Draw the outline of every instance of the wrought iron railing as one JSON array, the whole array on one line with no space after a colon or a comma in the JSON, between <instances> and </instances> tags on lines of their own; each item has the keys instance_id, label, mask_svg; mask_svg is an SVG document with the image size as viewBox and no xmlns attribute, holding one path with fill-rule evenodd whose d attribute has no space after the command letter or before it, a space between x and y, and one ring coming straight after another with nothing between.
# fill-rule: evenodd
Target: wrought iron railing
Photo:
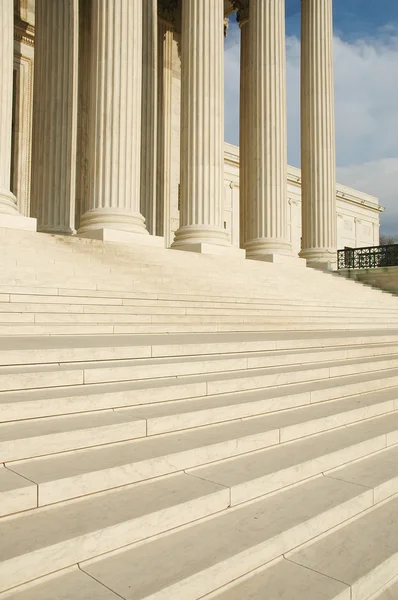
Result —
<instances>
[{"instance_id":1,"label":"wrought iron railing","mask_svg":"<svg viewBox=\"0 0 398 600\"><path fill-rule=\"evenodd\" d=\"M365 269L381 267L398 266L398 244L391 245L387 245L358 248L346 248L342 250L338 250L338 269Z\"/></svg>"}]
</instances>

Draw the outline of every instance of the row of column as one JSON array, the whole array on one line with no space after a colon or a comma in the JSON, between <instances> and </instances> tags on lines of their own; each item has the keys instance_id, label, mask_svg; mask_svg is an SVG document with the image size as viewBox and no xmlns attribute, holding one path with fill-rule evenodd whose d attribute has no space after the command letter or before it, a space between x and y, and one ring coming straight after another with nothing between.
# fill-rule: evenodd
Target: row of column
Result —
<instances>
[{"instance_id":1,"label":"row of column","mask_svg":"<svg viewBox=\"0 0 398 600\"><path fill-rule=\"evenodd\" d=\"M156 177L153 172L156 161L156 61L150 61L156 54L157 0L144 0L98 0L84 5L89 14L82 15L78 0L36 0L36 37L32 185L32 206L42 231L71 233L76 223L76 196L80 202L80 234L106 238L104 231L123 232L132 236L148 234L142 209L147 216L151 233L156 232ZM242 30L241 51L241 194L241 241L249 258L261 259L290 254L286 215L287 191L286 78L284 0L233 0ZM177 248L204 251L230 245L223 226L224 104L224 0L181 0L182 16L181 166L180 185L181 204L180 225L172 245ZM301 255L311 264L324 266L334 260L336 244L335 169L332 48L332 0L302 0L301 138L303 230ZM3 142L0 146L0 213L17 214L15 199L10 192L13 32L13 0L1 0L0 15L2 62L0 66L0 124ZM143 82L142 71L143 43L150 66ZM149 106L142 102L142 84ZM143 22L147 26L143 42Z\"/></svg>"},{"instance_id":2,"label":"row of column","mask_svg":"<svg viewBox=\"0 0 398 600\"><path fill-rule=\"evenodd\" d=\"M241 31L240 163L240 229L241 241L249 258L269 259L275 254L288 254L290 250L288 239L286 210L287 200L286 64L285 55L285 1L234 0ZM335 123L334 117L332 0L301 0L301 155L302 239L300 257L307 259L307 264L327 269L336 262Z\"/></svg>"}]
</instances>

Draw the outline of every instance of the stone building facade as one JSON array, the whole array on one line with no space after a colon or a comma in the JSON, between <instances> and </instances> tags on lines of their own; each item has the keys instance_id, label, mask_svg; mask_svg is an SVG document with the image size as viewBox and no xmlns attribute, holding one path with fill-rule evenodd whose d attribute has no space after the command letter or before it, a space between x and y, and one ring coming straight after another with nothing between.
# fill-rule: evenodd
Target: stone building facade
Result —
<instances>
[{"instance_id":1,"label":"stone building facade","mask_svg":"<svg viewBox=\"0 0 398 600\"><path fill-rule=\"evenodd\" d=\"M75 0L27 0L3 0L0 8L3 31L6 26L14 28L13 81L3 76L2 96L9 98L12 84L12 130L10 147L3 149L1 189L9 186L21 215L36 218L39 232L75 234L120 241L136 241L199 251L232 251L244 248L248 257L268 260L275 256L299 255L319 266L333 263L336 248L378 245L380 207L376 198L335 183L331 0L320 4L311 0L303 1L302 80L302 148L303 172L286 164L285 58L284 53L284 0L269 5L261 0L206 0L115 0L111 2ZM227 30L225 17L236 11L241 30L241 149L223 142L223 36ZM2 213L14 214L5 191ZM2 127L8 128L10 116L3 104ZM10 40L4 39L3 54L10 52ZM264 37L271 36L273 43L265 46ZM32 219L23 226L33 227Z\"/></svg>"}]
</instances>

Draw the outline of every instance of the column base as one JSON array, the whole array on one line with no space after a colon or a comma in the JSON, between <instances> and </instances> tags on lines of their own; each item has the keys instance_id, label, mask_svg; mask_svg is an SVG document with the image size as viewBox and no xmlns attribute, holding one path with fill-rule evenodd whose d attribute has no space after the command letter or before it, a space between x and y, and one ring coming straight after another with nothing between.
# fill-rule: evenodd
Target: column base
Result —
<instances>
[{"instance_id":1,"label":"column base","mask_svg":"<svg viewBox=\"0 0 398 600\"><path fill-rule=\"evenodd\" d=\"M37 231L37 222L36 218L32 218L23 216L18 213L14 215L4 213L0 213L0 228L15 229L27 231Z\"/></svg>"},{"instance_id":2,"label":"column base","mask_svg":"<svg viewBox=\"0 0 398 600\"><path fill-rule=\"evenodd\" d=\"M337 269L337 251L325 249L310 249L306 250L302 250L300 253L300 258L305 259L307 264L307 267L326 271L333 271Z\"/></svg>"},{"instance_id":3,"label":"column base","mask_svg":"<svg viewBox=\"0 0 398 600\"><path fill-rule=\"evenodd\" d=\"M337 264L332 262L311 261L310 259L307 259L306 262L308 268L311 268L319 270L328 271L336 271L337 267Z\"/></svg>"},{"instance_id":4,"label":"column base","mask_svg":"<svg viewBox=\"0 0 398 600\"><path fill-rule=\"evenodd\" d=\"M103 228L101 229L90 230L80 233L78 231L78 236L102 241L123 244L129 244L154 247L165 248L165 238L160 236L146 235L127 231L108 228Z\"/></svg>"},{"instance_id":5,"label":"column base","mask_svg":"<svg viewBox=\"0 0 398 600\"><path fill-rule=\"evenodd\" d=\"M226 256L238 259L238 258L243 259L245 258L245 251L237 247L233 246L219 245L207 243L186 244L172 245L171 248L175 250L179 250L192 252L196 253L216 255L222 256Z\"/></svg>"},{"instance_id":6,"label":"column base","mask_svg":"<svg viewBox=\"0 0 398 600\"><path fill-rule=\"evenodd\" d=\"M279 254L261 254L257 255L247 256L247 260L254 260L289 266L296 267L306 267L306 261L298 256Z\"/></svg>"}]
</instances>

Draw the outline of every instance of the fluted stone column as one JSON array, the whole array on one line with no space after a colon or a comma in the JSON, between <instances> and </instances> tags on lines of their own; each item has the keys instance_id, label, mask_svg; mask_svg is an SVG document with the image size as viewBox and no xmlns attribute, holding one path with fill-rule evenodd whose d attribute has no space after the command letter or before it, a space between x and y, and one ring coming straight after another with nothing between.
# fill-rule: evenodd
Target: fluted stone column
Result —
<instances>
[{"instance_id":1,"label":"fluted stone column","mask_svg":"<svg viewBox=\"0 0 398 600\"><path fill-rule=\"evenodd\" d=\"M80 222L79 235L113 241L147 243L142 239L148 234L144 218L140 212L141 126L142 46L142 0L96 0L92 3L91 26L91 37L90 100L88 134L88 195L85 201L84 213Z\"/></svg>"},{"instance_id":2,"label":"fluted stone column","mask_svg":"<svg viewBox=\"0 0 398 600\"><path fill-rule=\"evenodd\" d=\"M32 212L37 218L39 231L63 234L73 234L75 229L76 171L78 94L78 81L79 15L78 0L59 0L52 2L45 0L36 0L35 9L35 75L33 109L32 180L31 193L31 202Z\"/></svg>"},{"instance_id":3,"label":"fluted stone column","mask_svg":"<svg viewBox=\"0 0 398 600\"><path fill-rule=\"evenodd\" d=\"M240 123L239 146L239 201L240 247L243 249L247 239L248 216L247 211L249 192L249 170L251 165L249 120L250 116L250 67L249 44L250 33L249 20L249 0L234 0L234 6L237 10L237 18L240 28Z\"/></svg>"},{"instance_id":4,"label":"fluted stone column","mask_svg":"<svg viewBox=\"0 0 398 600\"><path fill-rule=\"evenodd\" d=\"M182 0L182 83L181 138L180 226L175 235L173 247L201 252L216 251L221 246L229 245L228 237L223 225L224 183L223 179L224 143L224 0Z\"/></svg>"},{"instance_id":5,"label":"fluted stone column","mask_svg":"<svg viewBox=\"0 0 398 600\"><path fill-rule=\"evenodd\" d=\"M172 155L172 124L173 102L173 54L176 1L162 0L158 5L158 132L157 155L157 215L156 219L157 235L164 235L166 248L172 243L170 225Z\"/></svg>"},{"instance_id":6,"label":"fluted stone column","mask_svg":"<svg viewBox=\"0 0 398 600\"><path fill-rule=\"evenodd\" d=\"M300 256L307 259L307 265L321 268L333 268L336 262L336 200L334 98L333 69L333 41L332 0L302 0L301 65L301 158L302 180L302 249Z\"/></svg>"},{"instance_id":7,"label":"fluted stone column","mask_svg":"<svg viewBox=\"0 0 398 600\"><path fill-rule=\"evenodd\" d=\"M285 11L284 0L250 0L250 24L249 49L251 70L250 81L249 113L250 117L249 139L250 149L248 153L252 162L249 172L249 190L246 208L248 215L246 253L248 258L263 260L274 260L274 255L290 255L291 248L288 240L287 221L287 136L286 113L286 68L285 45Z\"/></svg>"},{"instance_id":8,"label":"fluted stone column","mask_svg":"<svg viewBox=\"0 0 398 600\"><path fill-rule=\"evenodd\" d=\"M152 234L156 234L156 193L157 171L157 138L158 100L157 94L158 82L158 44L157 23L158 17L157 0L143 0L143 21L142 25L143 35L143 62L142 85L142 125L141 148L141 212L145 218L148 232Z\"/></svg>"},{"instance_id":9,"label":"fluted stone column","mask_svg":"<svg viewBox=\"0 0 398 600\"><path fill-rule=\"evenodd\" d=\"M13 71L14 49L14 0L1 0L0 5L0 227L35 230L36 226L36 220L23 217L18 211L16 198L11 191L11 168L12 146L12 115L13 93Z\"/></svg>"}]
</instances>

